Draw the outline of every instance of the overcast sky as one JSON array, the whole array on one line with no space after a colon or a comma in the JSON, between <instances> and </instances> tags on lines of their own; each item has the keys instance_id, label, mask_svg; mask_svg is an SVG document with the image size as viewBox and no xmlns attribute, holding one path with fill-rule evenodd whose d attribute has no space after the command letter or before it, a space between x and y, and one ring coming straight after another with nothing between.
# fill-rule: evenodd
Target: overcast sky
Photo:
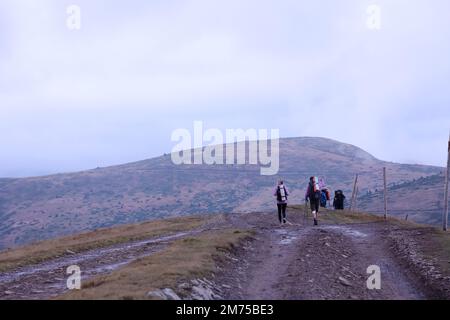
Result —
<instances>
[{"instance_id":1,"label":"overcast sky","mask_svg":"<svg viewBox=\"0 0 450 320\"><path fill-rule=\"evenodd\" d=\"M145 159L170 151L175 143L171 141L171 133L178 128L192 129L194 120L203 120L206 128L249 128L264 129L279 128L281 137L302 136L322 136L357 145L381 159L399 162L445 165L446 159L446 143L450 127L450 0L338 0L305 1L223 0L171 1L53 0L0 0L0 177L37 175L85 169ZM67 7L76 3L81 9L81 31L71 31L66 27ZM381 30L372 30L367 27L367 7L376 3L381 9Z\"/></svg>"}]
</instances>

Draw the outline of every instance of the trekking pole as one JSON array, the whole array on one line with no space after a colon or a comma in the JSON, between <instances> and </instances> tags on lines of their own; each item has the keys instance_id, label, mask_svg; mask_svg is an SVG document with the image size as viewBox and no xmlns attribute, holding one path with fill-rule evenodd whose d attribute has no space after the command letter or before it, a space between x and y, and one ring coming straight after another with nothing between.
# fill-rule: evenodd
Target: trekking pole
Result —
<instances>
[{"instance_id":1,"label":"trekking pole","mask_svg":"<svg viewBox=\"0 0 450 320\"><path fill-rule=\"evenodd\" d=\"M306 199L305 201L304 216L305 220L307 218L308 210L308 202Z\"/></svg>"}]
</instances>

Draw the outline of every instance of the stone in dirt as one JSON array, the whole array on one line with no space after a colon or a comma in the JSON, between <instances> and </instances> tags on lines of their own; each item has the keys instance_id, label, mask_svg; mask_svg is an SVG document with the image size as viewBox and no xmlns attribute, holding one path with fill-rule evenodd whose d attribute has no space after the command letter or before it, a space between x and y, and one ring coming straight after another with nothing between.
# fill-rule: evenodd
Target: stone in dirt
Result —
<instances>
[{"instance_id":1,"label":"stone in dirt","mask_svg":"<svg viewBox=\"0 0 450 320\"><path fill-rule=\"evenodd\" d=\"M211 286L215 285L210 281L205 278L203 278L203 282Z\"/></svg>"},{"instance_id":2,"label":"stone in dirt","mask_svg":"<svg viewBox=\"0 0 450 320\"><path fill-rule=\"evenodd\" d=\"M168 288L162 290L164 294L165 294L169 301L170 300L181 300L181 299L172 289Z\"/></svg>"},{"instance_id":3,"label":"stone in dirt","mask_svg":"<svg viewBox=\"0 0 450 320\"><path fill-rule=\"evenodd\" d=\"M147 293L147 297L154 298L158 298L164 300L181 300L181 299L173 290L169 288L164 288L166 289L160 289L153 291L151 291Z\"/></svg>"},{"instance_id":4,"label":"stone in dirt","mask_svg":"<svg viewBox=\"0 0 450 320\"><path fill-rule=\"evenodd\" d=\"M191 287L188 283L182 283L177 286L181 289L187 289Z\"/></svg>"},{"instance_id":5,"label":"stone in dirt","mask_svg":"<svg viewBox=\"0 0 450 320\"><path fill-rule=\"evenodd\" d=\"M194 286L192 289L192 299L197 300L209 300L220 299L221 297L213 292L211 288L207 286L203 285L198 285L200 286Z\"/></svg>"},{"instance_id":6,"label":"stone in dirt","mask_svg":"<svg viewBox=\"0 0 450 320\"><path fill-rule=\"evenodd\" d=\"M30 291L35 294L40 294L45 292L41 290L37 290L33 289L35 290Z\"/></svg>"},{"instance_id":7,"label":"stone in dirt","mask_svg":"<svg viewBox=\"0 0 450 320\"><path fill-rule=\"evenodd\" d=\"M162 290L154 290L156 291L151 291L147 293L147 297L152 298L158 298L164 300L168 300L166 296Z\"/></svg>"},{"instance_id":8,"label":"stone in dirt","mask_svg":"<svg viewBox=\"0 0 450 320\"><path fill-rule=\"evenodd\" d=\"M339 277L338 279L342 285L343 284L345 286L351 286L352 284L346 279L342 277Z\"/></svg>"}]
</instances>

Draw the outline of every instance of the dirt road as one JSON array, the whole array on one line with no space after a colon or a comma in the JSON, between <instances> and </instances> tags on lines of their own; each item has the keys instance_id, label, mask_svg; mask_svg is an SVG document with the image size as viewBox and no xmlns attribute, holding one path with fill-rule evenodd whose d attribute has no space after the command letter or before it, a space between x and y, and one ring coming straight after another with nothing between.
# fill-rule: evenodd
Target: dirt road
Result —
<instances>
[{"instance_id":1,"label":"dirt road","mask_svg":"<svg viewBox=\"0 0 450 320\"><path fill-rule=\"evenodd\" d=\"M274 213L235 214L226 216L216 223L193 231L180 233L78 253L71 252L61 257L35 265L20 268L0 275L0 299L45 299L54 297L66 291L66 268L71 265L79 265L83 271L83 279L110 273L133 260L159 252L174 240L197 234L201 232L224 227L231 227L255 230L255 238L233 252L233 259L222 266L214 279L220 297L227 299L370 299L423 299L441 297L414 272L413 268L398 257L399 254L388 240L388 234L392 232L392 226L382 222L339 224L332 224L321 221L319 226L312 226L312 221L297 212L288 214L289 224L280 227ZM381 271L381 290L369 290L366 283L369 276L366 269L372 265L379 266ZM447 278L445 285L449 286L450 282Z\"/></svg>"},{"instance_id":2,"label":"dirt road","mask_svg":"<svg viewBox=\"0 0 450 320\"><path fill-rule=\"evenodd\" d=\"M226 299L285 299L289 300L320 299L413 299L442 298L419 278L411 266L403 264L398 258L387 237L393 227L388 224L379 222L338 225L323 223L316 227L312 226L312 220L297 213L288 217L291 223L280 227L275 218L252 216L237 222L238 217L230 217L235 225L253 226L257 232L256 239L247 246L246 250L240 250L238 262L228 265L215 283L227 283L226 287L222 289L222 296ZM381 289L368 290L367 285L368 274L367 268L373 265L379 266L381 273Z\"/></svg>"},{"instance_id":3,"label":"dirt road","mask_svg":"<svg viewBox=\"0 0 450 320\"><path fill-rule=\"evenodd\" d=\"M110 247L95 249L79 253L69 252L64 256L54 259L49 260L39 264L20 268L7 273L0 273L0 299L8 300L17 299L45 299L54 297L66 291L67 291L67 268L72 265L78 265L82 271L82 280L90 279L95 276L107 274L139 258L153 254L162 250L172 241L201 232L202 230L197 230L189 232L183 232L156 238L115 245Z\"/></svg>"}]
</instances>

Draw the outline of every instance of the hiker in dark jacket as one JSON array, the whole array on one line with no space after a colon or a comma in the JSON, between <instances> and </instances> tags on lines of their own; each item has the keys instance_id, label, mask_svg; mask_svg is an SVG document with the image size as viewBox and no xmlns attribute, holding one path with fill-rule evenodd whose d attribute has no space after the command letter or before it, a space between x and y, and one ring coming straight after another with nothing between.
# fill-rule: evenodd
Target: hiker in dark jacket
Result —
<instances>
[{"instance_id":1,"label":"hiker in dark jacket","mask_svg":"<svg viewBox=\"0 0 450 320\"><path fill-rule=\"evenodd\" d=\"M289 194L289 192L287 188L282 180L278 181L278 185L275 187L273 195L277 198L277 202L278 214L279 220L281 225L286 223L287 222L286 218L287 198Z\"/></svg>"},{"instance_id":2,"label":"hiker in dark jacket","mask_svg":"<svg viewBox=\"0 0 450 320\"><path fill-rule=\"evenodd\" d=\"M310 177L310 180L307 187L305 195L305 199L306 203L309 199L314 221L314 225L318 225L318 217L320 202L321 193L321 189L319 185L319 182L317 177Z\"/></svg>"},{"instance_id":3,"label":"hiker in dark jacket","mask_svg":"<svg viewBox=\"0 0 450 320\"><path fill-rule=\"evenodd\" d=\"M344 210L344 201L346 197L345 196L342 191L343 190L336 190L335 193L334 202L333 200L333 205L336 211L337 210Z\"/></svg>"}]
</instances>

